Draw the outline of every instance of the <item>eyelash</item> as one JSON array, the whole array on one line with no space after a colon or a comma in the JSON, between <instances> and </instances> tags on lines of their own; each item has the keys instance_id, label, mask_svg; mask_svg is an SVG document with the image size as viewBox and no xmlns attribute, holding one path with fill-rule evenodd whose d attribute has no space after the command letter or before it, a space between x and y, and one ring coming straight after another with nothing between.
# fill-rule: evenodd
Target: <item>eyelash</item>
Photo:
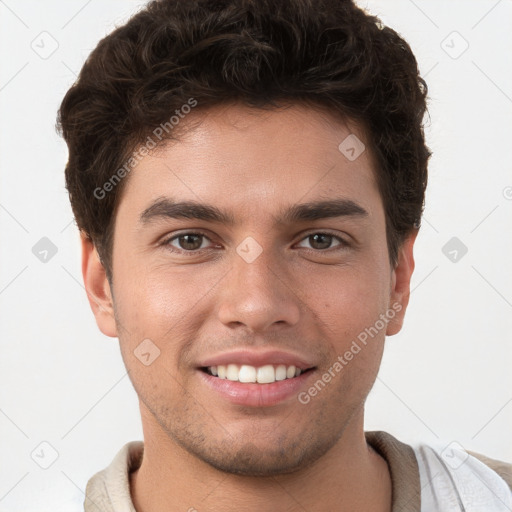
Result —
<instances>
[{"instance_id":1,"label":"eyelash","mask_svg":"<svg viewBox=\"0 0 512 512\"><path fill-rule=\"evenodd\" d=\"M184 254L192 256L200 254L205 251L209 251L212 249L208 248L190 250L186 250L175 247L171 245L171 242L178 239L183 236L190 235L198 235L203 237L211 242L211 241L207 234L201 231L186 231L188 232L183 232L163 240L161 245L170 248L171 252L180 254ZM339 242L339 244L326 249L319 249L305 248L308 252L322 253L326 253L333 251L346 249L350 244L344 239L327 231L314 231L305 235L299 242L301 242L316 234L325 235L331 237Z\"/></svg>"}]
</instances>

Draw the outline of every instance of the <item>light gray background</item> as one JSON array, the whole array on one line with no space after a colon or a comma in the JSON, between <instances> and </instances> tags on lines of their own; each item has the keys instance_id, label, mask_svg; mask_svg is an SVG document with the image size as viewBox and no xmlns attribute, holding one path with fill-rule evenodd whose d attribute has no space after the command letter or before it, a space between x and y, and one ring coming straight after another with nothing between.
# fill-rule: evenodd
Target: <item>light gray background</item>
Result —
<instances>
[{"instance_id":1,"label":"light gray background","mask_svg":"<svg viewBox=\"0 0 512 512\"><path fill-rule=\"evenodd\" d=\"M64 187L63 171L67 156L65 144L54 132L55 115L61 100L87 56L99 40L143 4L133 1L28 1L0 0L0 126L0 301L1 385L0 408L1 455L0 472L0 512L59 511L59 503L69 496L81 494L92 474L108 465L123 443L142 438L137 399L124 369L117 341L103 336L96 327L83 287L80 268L79 240ZM389 0L359 2L404 36L412 46L430 90L428 143L433 151L424 223L416 245L416 264L411 301L402 333L388 339L382 369L367 402L366 430L386 430L405 442L457 442L467 449L512 462L512 377L511 373L512 285L512 1L475 1ZM41 262L31 249L45 236L55 245L58 253ZM460 247L446 257L442 248L455 236L469 250L463 257ZM52 463L55 449L59 456L47 470L39 466Z\"/></svg>"}]
</instances>

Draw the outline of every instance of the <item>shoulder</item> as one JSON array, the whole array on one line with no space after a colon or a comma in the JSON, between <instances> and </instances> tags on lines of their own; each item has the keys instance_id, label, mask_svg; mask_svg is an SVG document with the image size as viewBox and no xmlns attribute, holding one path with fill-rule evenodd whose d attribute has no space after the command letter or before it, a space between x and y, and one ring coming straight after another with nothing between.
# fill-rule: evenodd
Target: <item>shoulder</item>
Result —
<instances>
[{"instance_id":1,"label":"shoulder","mask_svg":"<svg viewBox=\"0 0 512 512\"><path fill-rule=\"evenodd\" d=\"M480 461L500 476L507 484L512 491L512 463L508 463L500 460L490 458L486 456L476 452L468 451L467 453Z\"/></svg>"},{"instance_id":2,"label":"shoulder","mask_svg":"<svg viewBox=\"0 0 512 512\"><path fill-rule=\"evenodd\" d=\"M488 512L502 510L504 505L512 510L511 464L489 458L483 455L466 451L458 442L446 443L437 442L432 444L420 444L413 446L418 462L422 492L422 501L429 505L434 511L439 504L458 506L455 510L476 509L480 507Z\"/></svg>"},{"instance_id":3,"label":"shoulder","mask_svg":"<svg viewBox=\"0 0 512 512\"><path fill-rule=\"evenodd\" d=\"M142 441L133 441L126 444L119 450L110 464L105 468L93 475L89 480L86 486L84 508L85 512L96 512L100 507L103 512L129 511L136 512L131 499L130 486L130 473L136 470L140 465L143 457L144 445Z\"/></svg>"},{"instance_id":4,"label":"shoulder","mask_svg":"<svg viewBox=\"0 0 512 512\"><path fill-rule=\"evenodd\" d=\"M491 458L478 453L467 451L457 442L440 441L431 443L404 444L385 431L365 432L368 443L387 459L392 478L393 492L397 500L393 510L420 510L445 511L484 510L488 512L495 512L512 509L512 464ZM406 506L397 506L405 500Z\"/></svg>"}]
</instances>

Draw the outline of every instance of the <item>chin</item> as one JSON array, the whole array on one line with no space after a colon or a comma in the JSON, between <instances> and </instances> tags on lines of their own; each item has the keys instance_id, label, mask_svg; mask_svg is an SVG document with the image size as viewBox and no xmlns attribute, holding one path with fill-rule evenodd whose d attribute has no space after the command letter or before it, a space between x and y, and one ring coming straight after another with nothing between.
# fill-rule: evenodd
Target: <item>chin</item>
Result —
<instances>
[{"instance_id":1,"label":"chin","mask_svg":"<svg viewBox=\"0 0 512 512\"><path fill-rule=\"evenodd\" d=\"M266 449L261 446L257 446L251 442L245 443L237 450L232 440L215 447L208 447L204 444L200 445L183 447L195 456L219 471L235 475L257 477L267 477L296 473L315 463L321 457L332 447L332 442L327 442L320 440L312 444L303 440L303 444L291 443L282 443L272 442L272 446Z\"/></svg>"}]
</instances>

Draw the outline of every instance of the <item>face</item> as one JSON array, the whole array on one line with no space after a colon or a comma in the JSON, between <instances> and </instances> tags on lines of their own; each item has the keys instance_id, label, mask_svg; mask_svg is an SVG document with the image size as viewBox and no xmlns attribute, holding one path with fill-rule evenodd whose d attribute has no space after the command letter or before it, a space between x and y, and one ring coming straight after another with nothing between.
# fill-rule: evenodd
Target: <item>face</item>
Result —
<instances>
[{"instance_id":1,"label":"face","mask_svg":"<svg viewBox=\"0 0 512 512\"><path fill-rule=\"evenodd\" d=\"M201 122L157 154L145 157L129 175L116 216L112 259L113 280L110 288L92 247L84 241L84 277L98 325L105 334L119 337L122 355L140 402L144 420L159 426L172 442L216 468L233 473L265 476L292 472L320 458L336 445L351 420L360 415L379 368L385 335L398 332L405 310L412 267L412 238L402 246L397 267L391 268L387 247L384 210L369 149L356 157L341 144L349 135L365 141L362 131L310 108L295 105L285 110L262 111L234 105L195 114Z\"/></svg>"}]
</instances>

